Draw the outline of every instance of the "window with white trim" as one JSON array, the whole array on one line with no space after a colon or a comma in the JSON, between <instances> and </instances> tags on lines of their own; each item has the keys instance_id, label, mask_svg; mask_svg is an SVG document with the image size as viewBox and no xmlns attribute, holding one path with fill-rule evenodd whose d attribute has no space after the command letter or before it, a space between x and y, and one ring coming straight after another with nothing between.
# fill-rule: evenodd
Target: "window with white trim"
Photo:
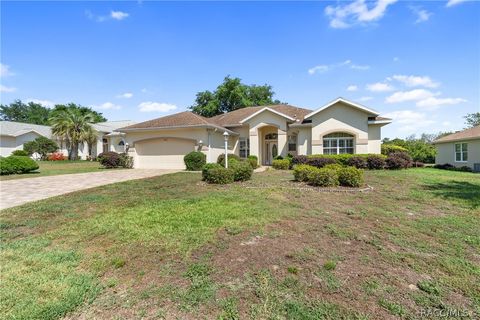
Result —
<instances>
[{"instance_id":1,"label":"window with white trim","mask_svg":"<svg viewBox=\"0 0 480 320\"><path fill-rule=\"evenodd\" d=\"M297 150L297 136L296 134L294 135L288 135L288 152L296 152Z\"/></svg>"},{"instance_id":2,"label":"window with white trim","mask_svg":"<svg viewBox=\"0 0 480 320\"><path fill-rule=\"evenodd\" d=\"M347 133L337 132L339 133L332 133L327 135L323 137L323 154L354 154L354 136Z\"/></svg>"},{"instance_id":3,"label":"window with white trim","mask_svg":"<svg viewBox=\"0 0 480 320\"><path fill-rule=\"evenodd\" d=\"M249 144L249 139L247 138L240 138L239 141L239 156L242 158L246 158L250 155Z\"/></svg>"},{"instance_id":4,"label":"window with white trim","mask_svg":"<svg viewBox=\"0 0 480 320\"><path fill-rule=\"evenodd\" d=\"M455 146L455 161L458 162L467 162L468 160L468 143L456 143Z\"/></svg>"}]
</instances>

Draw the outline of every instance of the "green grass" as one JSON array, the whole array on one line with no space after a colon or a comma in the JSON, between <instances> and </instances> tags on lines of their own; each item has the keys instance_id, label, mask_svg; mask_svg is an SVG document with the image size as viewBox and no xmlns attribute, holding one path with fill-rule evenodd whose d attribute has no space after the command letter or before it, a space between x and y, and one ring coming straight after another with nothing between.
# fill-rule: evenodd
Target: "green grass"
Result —
<instances>
[{"instance_id":1,"label":"green grass","mask_svg":"<svg viewBox=\"0 0 480 320\"><path fill-rule=\"evenodd\" d=\"M382 317L416 314L413 306L438 308L456 303L449 296L461 297L470 310L480 311L480 268L476 257L480 256L480 175L431 169L366 172L366 181L375 188L373 192L353 194L305 192L278 188L250 189L241 184L225 186L202 186L199 173L181 173L103 186L0 211L2 285L0 289L0 312L5 319L59 319L73 311L99 318L115 317L122 311L124 318L162 316L166 317L236 319L243 318L334 319L365 319L368 315L359 305L351 306L352 299L374 306ZM290 184L291 172L270 171L254 175L253 185ZM260 234L258 244L247 246L239 243ZM408 283L416 285L420 290L409 292Z\"/></svg>"},{"instance_id":2,"label":"green grass","mask_svg":"<svg viewBox=\"0 0 480 320\"><path fill-rule=\"evenodd\" d=\"M0 180L8 180L28 178L57 175L66 174L78 173L93 172L104 170L98 162L84 161L38 161L39 169L33 172L25 174L18 174L12 175L0 176Z\"/></svg>"}]
</instances>

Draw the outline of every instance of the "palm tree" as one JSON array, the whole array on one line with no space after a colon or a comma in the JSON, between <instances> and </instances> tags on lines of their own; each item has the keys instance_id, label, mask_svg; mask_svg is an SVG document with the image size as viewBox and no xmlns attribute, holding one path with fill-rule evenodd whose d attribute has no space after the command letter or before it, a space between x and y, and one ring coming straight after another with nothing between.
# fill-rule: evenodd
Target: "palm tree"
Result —
<instances>
[{"instance_id":1,"label":"palm tree","mask_svg":"<svg viewBox=\"0 0 480 320\"><path fill-rule=\"evenodd\" d=\"M85 130L82 137L82 141L86 143L87 145L89 158L92 159L92 155L93 147L96 143L97 141L97 132L91 125L89 128Z\"/></svg>"},{"instance_id":2,"label":"palm tree","mask_svg":"<svg viewBox=\"0 0 480 320\"><path fill-rule=\"evenodd\" d=\"M79 144L84 141L86 132L94 130L91 125L95 116L91 113L83 114L76 108L68 108L57 113L49 119L52 126L52 134L66 141L68 153L68 160L76 160L78 157L78 152Z\"/></svg>"}]
</instances>

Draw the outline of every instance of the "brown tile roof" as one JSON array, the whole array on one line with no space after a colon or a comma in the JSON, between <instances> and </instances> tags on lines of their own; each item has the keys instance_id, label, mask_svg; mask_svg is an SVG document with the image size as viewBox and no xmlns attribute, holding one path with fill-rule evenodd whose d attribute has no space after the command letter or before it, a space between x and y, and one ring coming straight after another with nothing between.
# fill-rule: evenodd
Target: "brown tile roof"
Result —
<instances>
[{"instance_id":1,"label":"brown tile roof","mask_svg":"<svg viewBox=\"0 0 480 320\"><path fill-rule=\"evenodd\" d=\"M257 106L253 107L248 107L240 109L227 113L215 116L211 118L207 118L207 120L221 126L227 126L241 125L240 121L250 116L256 112L262 109L267 107L281 113L293 118L299 119L300 122L304 120L302 119L313 110L305 109L289 105L280 104L280 105Z\"/></svg>"},{"instance_id":2,"label":"brown tile roof","mask_svg":"<svg viewBox=\"0 0 480 320\"><path fill-rule=\"evenodd\" d=\"M457 141L463 140L480 139L480 125L472 128L471 128L461 131L442 137L434 141L434 143L439 143Z\"/></svg>"},{"instance_id":3,"label":"brown tile roof","mask_svg":"<svg viewBox=\"0 0 480 320\"><path fill-rule=\"evenodd\" d=\"M123 129L136 129L157 128L170 127L193 126L210 125L211 123L207 121L207 119L199 115L193 113L189 111L184 111L186 112L182 112L166 116L143 122L132 125L122 128Z\"/></svg>"}]
</instances>

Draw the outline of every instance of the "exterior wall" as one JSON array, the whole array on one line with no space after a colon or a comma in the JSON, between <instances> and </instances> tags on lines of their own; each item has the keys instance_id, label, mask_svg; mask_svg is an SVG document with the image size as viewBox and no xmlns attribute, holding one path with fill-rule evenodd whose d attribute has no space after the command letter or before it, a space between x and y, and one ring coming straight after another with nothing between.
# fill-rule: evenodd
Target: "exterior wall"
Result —
<instances>
[{"instance_id":1,"label":"exterior wall","mask_svg":"<svg viewBox=\"0 0 480 320\"><path fill-rule=\"evenodd\" d=\"M380 154L381 152L381 125L369 125L368 128L368 153L376 154Z\"/></svg>"},{"instance_id":2,"label":"exterior wall","mask_svg":"<svg viewBox=\"0 0 480 320\"><path fill-rule=\"evenodd\" d=\"M469 140L452 142L440 143L436 144L437 154L435 160L435 164L443 164L448 163L453 165L457 167L466 166L473 168L474 163L480 163L480 138L475 140ZM459 162L455 161L455 143L468 143L468 162Z\"/></svg>"},{"instance_id":3,"label":"exterior wall","mask_svg":"<svg viewBox=\"0 0 480 320\"><path fill-rule=\"evenodd\" d=\"M5 136L1 135L3 136L0 136L0 156L8 156L15 150L17 146L16 143L16 139L15 137ZM23 149L23 145L22 148L20 149Z\"/></svg>"},{"instance_id":4,"label":"exterior wall","mask_svg":"<svg viewBox=\"0 0 480 320\"><path fill-rule=\"evenodd\" d=\"M316 114L312 118L312 132L311 136L312 146L312 154L323 154L323 136L330 133L337 132L345 132L354 135L355 139L355 152L360 154L369 152L368 135L369 128L368 123L368 114L364 112L345 105L341 103L337 103L331 107L324 110Z\"/></svg>"},{"instance_id":5,"label":"exterior wall","mask_svg":"<svg viewBox=\"0 0 480 320\"><path fill-rule=\"evenodd\" d=\"M305 127L307 128L300 128L293 131L298 131L297 136L297 154L300 155L308 155L312 154L311 141L311 135L312 131L310 127Z\"/></svg>"}]
</instances>

